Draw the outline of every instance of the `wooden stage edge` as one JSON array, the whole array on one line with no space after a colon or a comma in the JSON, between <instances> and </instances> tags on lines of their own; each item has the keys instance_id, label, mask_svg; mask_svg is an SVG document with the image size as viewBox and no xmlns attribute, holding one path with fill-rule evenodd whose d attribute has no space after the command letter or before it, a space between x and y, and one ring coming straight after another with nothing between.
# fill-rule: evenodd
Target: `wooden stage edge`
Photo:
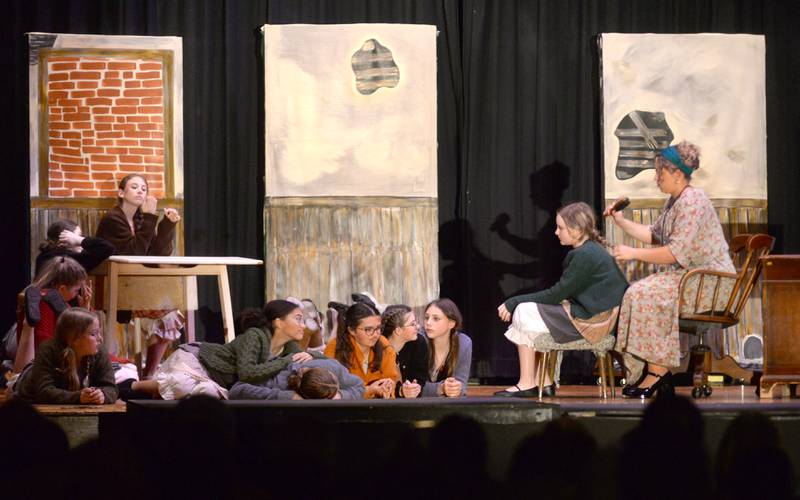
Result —
<instances>
[{"instance_id":1,"label":"wooden stage edge","mask_svg":"<svg viewBox=\"0 0 800 500\"><path fill-rule=\"evenodd\" d=\"M800 418L800 398L778 397L771 399L759 399L755 394L755 386L737 386L714 386L712 397L693 400L701 412L724 412L737 413L743 411L758 411L770 413L794 414ZM599 386L563 386L559 388L556 397L543 398L542 402L558 407L563 413L582 412L607 412L637 414L643 411L649 401L621 397L620 388L616 389L617 397L604 399L599 394ZM48 416L89 415L126 412L126 403L118 402L113 405L86 406L82 405L34 405L40 413ZM484 400L491 397L494 402L508 402L510 406L520 402L537 402L537 398L506 398L492 397L493 393L508 386L491 386L469 385L468 396L458 400L467 403L474 398ZM676 394L691 399L691 387L677 387ZM5 400L5 392L0 390L0 406ZM425 399L431 404L435 404L436 399Z\"/></svg>"},{"instance_id":2,"label":"wooden stage edge","mask_svg":"<svg viewBox=\"0 0 800 500\"><path fill-rule=\"evenodd\" d=\"M284 418L288 415L315 416L325 421L354 425L398 425L423 430L434 426L438 420L451 413L460 413L474 418L486 428L492 428L492 439L506 434L529 433L541 428L548 421L563 415L579 419L601 446L617 443L623 434L637 425L649 401L623 398L619 396L602 400L597 386L562 386L555 398L544 398L541 404L535 398L508 398L492 397L493 393L506 387L473 385L468 387L468 397L455 399L424 399L391 401L379 400L363 401L235 401L230 404L233 414L249 414L258 419ZM754 411L768 415L779 428L789 448L795 450L793 458L800 465L800 399L789 397L759 400L755 395L753 386L715 387L711 397L695 400L706 424L709 449L715 449L728 423L743 411ZM111 436L127 427L131 418L159 418L169 414L175 403L164 401L144 401L140 403L94 406L68 405L35 405L38 411L63 429L71 447L79 446L105 434ZM510 457L510 450L505 454L495 450L505 457L495 471L498 475ZM690 398L691 387L678 387L677 394ZM4 391L0 391L0 407L5 399Z\"/></svg>"}]
</instances>

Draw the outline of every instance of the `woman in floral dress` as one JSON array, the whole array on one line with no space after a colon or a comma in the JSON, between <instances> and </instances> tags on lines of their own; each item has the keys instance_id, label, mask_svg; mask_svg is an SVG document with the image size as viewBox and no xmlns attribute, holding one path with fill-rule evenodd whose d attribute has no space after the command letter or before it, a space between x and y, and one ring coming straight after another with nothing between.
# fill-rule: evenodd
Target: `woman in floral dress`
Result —
<instances>
[{"instance_id":1,"label":"woman in floral dress","mask_svg":"<svg viewBox=\"0 0 800 500\"><path fill-rule=\"evenodd\" d=\"M631 285L624 296L620 312L616 350L625 354L627 361L633 357L647 362L646 375L636 387L628 385L623 392L625 396L650 398L658 390L672 391L670 368L679 366L679 301L678 292L681 278L687 271L698 268L725 272L735 272L718 217L711 203L703 191L690 185L691 174L699 168L699 147L685 141L661 151L656 158L655 180L660 190L670 196L657 220L651 225L640 224L624 218L623 213L607 207L604 214L612 216L615 223L628 235L652 247L638 249L621 244L614 248L614 257L621 261L636 260L659 265L659 271Z\"/></svg>"}]
</instances>

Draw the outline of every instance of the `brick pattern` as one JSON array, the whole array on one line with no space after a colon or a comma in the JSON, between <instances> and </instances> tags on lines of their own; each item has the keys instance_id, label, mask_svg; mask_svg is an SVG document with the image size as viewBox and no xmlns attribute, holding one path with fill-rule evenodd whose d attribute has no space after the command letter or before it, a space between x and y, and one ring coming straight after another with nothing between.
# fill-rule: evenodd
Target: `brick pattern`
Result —
<instances>
[{"instance_id":1,"label":"brick pattern","mask_svg":"<svg viewBox=\"0 0 800 500\"><path fill-rule=\"evenodd\" d=\"M118 180L129 173L140 173L147 179L152 195L163 197L165 189L165 134L164 74L163 61L156 59L135 59L119 57L54 56L45 59L47 136L49 198L97 198L116 197Z\"/></svg>"}]
</instances>

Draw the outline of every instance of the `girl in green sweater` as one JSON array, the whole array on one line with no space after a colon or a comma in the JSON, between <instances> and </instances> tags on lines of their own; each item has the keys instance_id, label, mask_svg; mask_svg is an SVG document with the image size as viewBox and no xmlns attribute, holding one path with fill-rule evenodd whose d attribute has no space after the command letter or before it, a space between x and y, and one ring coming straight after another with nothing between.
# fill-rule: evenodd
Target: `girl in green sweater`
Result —
<instances>
[{"instance_id":1,"label":"girl in green sweater","mask_svg":"<svg viewBox=\"0 0 800 500\"><path fill-rule=\"evenodd\" d=\"M225 345L205 342L181 345L164 363L158 370L153 380L132 382L129 389L160 396L164 399L180 399L187 396L201 394L227 399L229 388L238 381L254 384L259 384L276 375L294 361L300 363L312 359L312 355L303 351L297 343L303 337L304 325L302 312L296 304L283 300L274 300L267 303L262 310L244 310L239 319L240 330L245 331Z\"/></svg>"},{"instance_id":2,"label":"girl in green sweater","mask_svg":"<svg viewBox=\"0 0 800 500\"><path fill-rule=\"evenodd\" d=\"M498 396L525 397L538 396L537 378L540 358L534 348L534 340L538 335L549 333L557 343L565 343L582 339L586 333L579 323L581 320L614 322L623 296L628 284L613 258L604 247L604 243L596 227L596 217L594 212L586 203L578 202L564 206L557 212L555 233L562 245L574 247L564 259L562 276L558 282L549 289L510 298L497 308L500 319L511 323L505 335L512 342L518 345L520 375L518 384L494 394ZM555 385L547 375L543 395L555 396ZM586 336L587 340L594 343L600 339Z\"/></svg>"}]
</instances>

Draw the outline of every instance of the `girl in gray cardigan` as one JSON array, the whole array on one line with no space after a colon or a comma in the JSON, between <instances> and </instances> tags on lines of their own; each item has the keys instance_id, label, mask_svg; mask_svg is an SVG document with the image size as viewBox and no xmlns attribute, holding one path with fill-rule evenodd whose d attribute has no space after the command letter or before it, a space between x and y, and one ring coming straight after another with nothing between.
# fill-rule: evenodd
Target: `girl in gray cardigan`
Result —
<instances>
[{"instance_id":1,"label":"girl in gray cardigan","mask_svg":"<svg viewBox=\"0 0 800 500\"><path fill-rule=\"evenodd\" d=\"M454 302L446 298L439 298L426 305L424 318L425 334L428 339L429 347L428 380L422 391L422 397L440 396L453 397L465 396L471 366L472 346L471 339L459 330L462 324L462 315Z\"/></svg>"},{"instance_id":2,"label":"girl in gray cardigan","mask_svg":"<svg viewBox=\"0 0 800 500\"><path fill-rule=\"evenodd\" d=\"M304 399L363 399L364 385L360 378L350 373L348 369L335 360L326 359L315 359L302 363L293 363L277 374L274 378L268 379L259 384L253 384L240 381L235 384L229 392L229 399L256 399L279 400Z\"/></svg>"}]
</instances>

